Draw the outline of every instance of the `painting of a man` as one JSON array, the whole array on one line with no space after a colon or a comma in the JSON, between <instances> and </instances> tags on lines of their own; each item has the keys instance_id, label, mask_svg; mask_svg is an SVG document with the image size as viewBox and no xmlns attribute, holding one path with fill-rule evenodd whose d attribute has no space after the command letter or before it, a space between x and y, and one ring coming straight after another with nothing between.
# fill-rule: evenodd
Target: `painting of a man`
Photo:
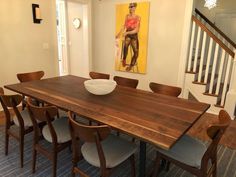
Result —
<instances>
[{"instance_id":1,"label":"painting of a man","mask_svg":"<svg viewBox=\"0 0 236 177\"><path fill-rule=\"evenodd\" d=\"M116 69L122 71L134 72L141 73L145 73L145 71L140 71L139 69L145 68L145 66L140 66L145 63L146 66L146 62L140 61L140 64L138 62L139 58L140 60L142 59L146 60L146 58L144 58L145 53L142 53L141 55L143 58L140 58L140 41L139 38L140 29L143 29L141 37L146 37L141 40L143 41L147 40L147 33L146 35L144 34L148 32L147 31L145 27L142 28L141 20L141 16L137 14L136 15L136 10L140 4L140 10L142 7L147 7L149 6L144 6L144 3L140 3L133 2L128 4L128 14L125 15L125 19L123 20L123 24L119 31L116 35L116 46L117 50L116 63ZM117 21L121 21L121 17L117 17ZM142 9L144 11L140 11L144 13L145 13L145 11L146 10L150 10L146 8L147 9ZM145 48L145 50L147 46L141 46L141 48ZM147 15L145 20L147 25ZM119 7L118 10L122 8L124 7ZM120 56L119 54L120 51Z\"/></svg>"}]
</instances>

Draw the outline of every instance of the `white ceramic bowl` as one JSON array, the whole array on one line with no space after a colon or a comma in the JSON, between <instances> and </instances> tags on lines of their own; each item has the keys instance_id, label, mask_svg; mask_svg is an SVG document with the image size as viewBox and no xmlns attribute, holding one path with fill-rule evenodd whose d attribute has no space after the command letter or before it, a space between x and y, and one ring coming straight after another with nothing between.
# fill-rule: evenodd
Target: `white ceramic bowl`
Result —
<instances>
[{"instance_id":1,"label":"white ceramic bowl","mask_svg":"<svg viewBox=\"0 0 236 177\"><path fill-rule=\"evenodd\" d=\"M115 88L117 84L116 82L112 80L102 79L91 79L93 80L88 80L84 82L84 87L85 85L86 90L93 94L98 95L105 95L111 93Z\"/></svg>"}]
</instances>

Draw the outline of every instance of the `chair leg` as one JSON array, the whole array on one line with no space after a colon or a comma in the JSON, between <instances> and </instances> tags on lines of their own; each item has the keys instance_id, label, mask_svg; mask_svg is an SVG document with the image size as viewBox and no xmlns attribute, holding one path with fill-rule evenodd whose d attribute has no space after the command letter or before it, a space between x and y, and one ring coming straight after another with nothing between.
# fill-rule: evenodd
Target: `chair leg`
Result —
<instances>
[{"instance_id":1,"label":"chair leg","mask_svg":"<svg viewBox=\"0 0 236 177\"><path fill-rule=\"evenodd\" d=\"M35 173L36 166L37 152L34 148L33 153L33 160L32 169L32 173Z\"/></svg>"},{"instance_id":2,"label":"chair leg","mask_svg":"<svg viewBox=\"0 0 236 177\"><path fill-rule=\"evenodd\" d=\"M212 160L213 166L214 164L214 169L212 173L212 177L217 177L217 156L215 155L214 159Z\"/></svg>"},{"instance_id":3,"label":"chair leg","mask_svg":"<svg viewBox=\"0 0 236 177\"><path fill-rule=\"evenodd\" d=\"M20 164L21 168L23 168L24 154L24 135L20 137Z\"/></svg>"},{"instance_id":4,"label":"chair leg","mask_svg":"<svg viewBox=\"0 0 236 177\"><path fill-rule=\"evenodd\" d=\"M53 163L52 161L53 165L53 177L56 177L57 167L57 154L58 153L54 152L53 157Z\"/></svg>"},{"instance_id":5,"label":"chair leg","mask_svg":"<svg viewBox=\"0 0 236 177\"><path fill-rule=\"evenodd\" d=\"M135 169L135 159L134 154L131 156L130 156L131 170L131 176L134 177L136 176Z\"/></svg>"},{"instance_id":6,"label":"chair leg","mask_svg":"<svg viewBox=\"0 0 236 177\"><path fill-rule=\"evenodd\" d=\"M73 166L72 164L71 176L74 177L75 177L75 174L77 169L76 166L77 168L77 163L78 161L77 160L73 158L72 161Z\"/></svg>"},{"instance_id":7,"label":"chair leg","mask_svg":"<svg viewBox=\"0 0 236 177\"><path fill-rule=\"evenodd\" d=\"M6 130L5 137L5 155L8 155L8 151L9 141L9 135Z\"/></svg>"},{"instance_id":8,"label":"chair leg","mask_svg":"<svg viewBox=\"0 0 236 177\"><path fill-rule=\"evenodd\" d=\"M171 162L167 161L166 162L165 170L168 172L170 168L170 163Z\"/></svg>"},{"instance_id":9,"label":"chair leg","mask_svg":"<svg viewBox=\"0 0 236 177\"><path fill-rule=\"evenodd\" d=\"M101 177L108 177L109 175L109 170L107 169L103 171L101 175Z\"/></svg>"},{"instance_id":10,"label":"chair leg","mask_svg":"<svg viewBox=\"0 0 236 177\"><path fill-rule=\"evenodd\" d=\"M157 151L156 156L156 157L154 165L154 170L152 174L152 177L156 177L158 174L160 167L160 163L161 157L160 159L160 155Z\"/></svg>"},{"instance_id":11,"label":"chair leg","mask_svg":"<svg viewBox=\"0 0 236 177\"><path fill-rule=\"evenodd\" d=\"M71 177L75 177L74 168L73 166L71 172Z\"/></svg>"}]
</instances>

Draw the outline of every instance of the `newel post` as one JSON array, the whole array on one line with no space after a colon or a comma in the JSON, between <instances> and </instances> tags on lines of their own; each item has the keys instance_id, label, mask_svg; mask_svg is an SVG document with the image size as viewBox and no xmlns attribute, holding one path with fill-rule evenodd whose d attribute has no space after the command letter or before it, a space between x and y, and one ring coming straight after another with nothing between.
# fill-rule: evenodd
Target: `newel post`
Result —
<instances>
[{"instance_id":1,"label":"newel post","mask_svg":"<svg viewBox=\"0 0 236 177\"><path fill-rule=\"evenodd\" d=\"M231 118L231 119L235 119L236 109L236 48L234 51L235 55L233 60L232 62L233 66L232 71L232 75L231 77L229 90L226 97L225 108L226 111L230 114Z\"/></svg>"}]
</instances>

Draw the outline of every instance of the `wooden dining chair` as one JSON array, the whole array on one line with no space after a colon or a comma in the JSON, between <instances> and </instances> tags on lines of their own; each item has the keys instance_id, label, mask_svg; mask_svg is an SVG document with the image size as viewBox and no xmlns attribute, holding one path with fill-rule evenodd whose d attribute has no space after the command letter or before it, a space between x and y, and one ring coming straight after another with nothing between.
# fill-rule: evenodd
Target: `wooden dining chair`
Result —
<instances>
[{"instance_id":1,"label":"wooden dining chair","mask_svg":"<svg viewBox=\"0 0 236 177\"><path fill-rule=\"evenodd\" d=\"M27 82L36 80L40 80L44 75L45 74L44 71L37 71L33 72L23 73L19 73L18 72L17 77L20 82ZM26 100L24 95L23 94L22 109L23 110L24 110L26 106ZM35 104L39 104L41 102L37 100L33 100L37 103Z\"/></svg>"},{"instance_id":2,"label":"wooden dining chair","mask_svg":"<svg viewBox=\"0 0 236 177\"><path fill-rule=\"evenodd\" d=\"M8 155L9 139L10 136L14 138L19 142L20 158L20 165L21 169L23 167L24 159L24 136L28 133L32 132L33 128L32 127L32 123L30 119L30 117L27 110L19 111L18 106L22 103L23 97L20 95L4 95L4 92L2 88L0 88L0 101L4 111L6 120L5 123L5 155ZM14 114L11 113L10 110L13 110Z\"/></svg>"},{"instance_id":3,"label":"wooden dining chair","mask_svg":"<svg viewBox=\"0 0 236 177\"><path fill-rule=\"evenodd\" d=\"M31 99L27 99L27 105L32 123L33 123L34 136L33 141L33 157L32 172L35 173L37 152L38 152L42 154L52 161L52 167L53 165L52 173L52 177L56 177L57 167L57 157L58 153L67 147L69 147L71 143L71 139L68 122L68 118L66 117L54 118L57 116L58 112L57 108L54 106L47 106L49 105L42 107L36 106L32 104ZM50 149L46 149L40 142L43 140L45 140L52 144L52 146ZM37 123L38 121L42 122L46 122L46 125L42 128L42 132L41 134L40 128Z\"/></svg>"},{"instance_id":4,"label":"wooden dining chair","mask_svg":"<svg viewBox=\"0 0 236 177\"><path fill-rule=\"evenodd\" d=\"M44 75L44 71L36 71L36 72L20 73L17 74L17 77L20 82L26 82L36 80L40 80Z\"/></svg>"},{"instance_id":5,"label":"wooden dining chair","mask_svg":"<svg viewBox=\"0 0 236 177\"><path fill-rule=\"evenodd\" d=\"M114 78L113 78L117 83L119 85L132 88L137 88L138 83L139 81L135 79L127 78L118 76L114 76Z\"/></svg>"},{"instance_id":6,"label":"wooden dining chair","mask_svg":"<svg viewBox=\"0 0 236 177\"><path fill-rule=\"evenodd\" d=\"M89 75L92 79L108 79L109 81L110 76L111 75L103 73L95 72L90 72Z\"/></svg>"},{"instance_id":7,"label":"wooden dining chair","mask_svg":"<svg viewBox=\"0 0 236 177\"><path fill-rule=\"evenodd\" d=\"M73 154L72 161L73 165L72 172L72 176L75 176L76 173L84 177L88 177L88 175L83 171L77 167L77 163L81 158L81 156L90 164L96 167L100 168L101 177L109 177L113 169L126 160L130 160L132 177L135 177L135 165L134 154L137 148L135 144L122 139L119 137L110 134L111 130L107 125L91 126L84 125L80 124L74 120L71 112L69 112L70 127L72 140ZM85 143L81 146L81 142Z\"/></svg>"},{"instance_id":8,"label":"wooden dining chair","mask_svg":"<svg viewBox=\"0 0 236 177\"><path fill-rule=\"evenodd\" d=\"M151 82L149 85L150 89L155 93L166 95L170 96L177 97L179 96L182 90L180 87L176 87L162 84Z\"/></svg>"},{"instance_id":9,"label":"wooden dining chair","mask_svg":"<svg viewBox=\"0 0 236 177\"><path fill-rule=\"evenodd\" d=\"M187 135L184 135L170 150L166 150L158 148L156 155L155 164L155 168L154 172L152 176L157 176L159 171L160 165L160 160L164 159L172 163L176 164L176 165L198 177L208 177L212 175L212 177L217 177L217 147L220 140L226 129L229 125L231 121L230 117L226 111L221 110L219 114L219 122L211 125L207 128L207 133L211 141L208 147L200 141L191 137Z\"/></svg>"},{"instance_id":10,"label":"wooden dining chair","mask_svg":"<svg viewBox=\"0 0 236 177\"><path fill-rule=\"evenodd\" d=\"M2 87L0 87L0 95L3 95L4 93L4 91Z\"/></svg>"}]
</instances>

